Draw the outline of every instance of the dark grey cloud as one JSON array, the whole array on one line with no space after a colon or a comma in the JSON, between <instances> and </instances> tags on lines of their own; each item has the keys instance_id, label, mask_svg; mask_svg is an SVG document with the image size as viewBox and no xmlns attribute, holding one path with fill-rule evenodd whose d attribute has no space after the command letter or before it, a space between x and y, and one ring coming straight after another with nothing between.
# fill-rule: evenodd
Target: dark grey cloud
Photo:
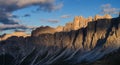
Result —
<instances>
[{"instance_id":1,"label":"dark grey cloud","mask_svg":"<svg viewBox=\"0 0 120 65\"><path fill-rule=\"evenodd\" d=\"M19 16L15 15L10 16L13 18L19 18Z\"/></svg>"},{"instance_id":2,"label":"dark grey cloud","mask_svg":"<svg viewBox=\"0 0 120 65\"><path fill-rule=\"evenodd\" d=\"M63 7L63 3L60 3L56 5L52 4L43 4L36 10L39 11L43 10L49 12L61 9ZM44 7L43 8L43 6L44 6Z\"/></svg>"},{"instance_id":3,"label":"dark grey cloud","mask_svg":"<svg viewBox=\"0 0 120 65\"><path fill-rule=\"evenodd\" d=\"M13 20L8 18L10 18L11 17L7 14L11 14L11 12L16 11L16 10L30 6L36 5L39 6L39 10L50 11L52 11L60 9L63 5L62 3L56 5L55 0L0 0L0 23L5 24L13 24L11 23L15 24L17 23Z\"/></svg>"},{"instance_id":4,"label":"dark grey cloud","mask_svg":"<svg viewBox=\"0 0 120 65\"><path fill-rule=\"evenodd\" d=\"M19 20L18 22L15 18L17 18L17 16L12 15L12 11L13 12L17 10L31 6L38 6L39 11L40 10L47 11L47 12L54 11L60 9L63 5L63 3L60 3L56 4L56 0L0 0L0 24L4 24L2 25L0 25L0 29L5 30L14 29L19 28L23 29L27 29L30 27L27 27L23 25L23 26L19 24ZM30 15L26 15L24 16L28 16ZM4 25L6 26L3 26ZM16 26L17 25L19 26Z\"/></svg>"},{"instance_id":5,"label":"dark grey cloud","mask_svg":"<svg viewBox=\"0 0 120 65\"><path fill-rule=\"evenodd\" d=\"M24 8L30 6L35 5L40 6L38 7L42 10L50 11L48 10L55 10L59 9L64 5L61 3L56 5L55 0L0 0L0 9L4 11L9 11L10 12L14 11L18 9Z\"/></svg>"},{"instance_id":6,"label":"dark grey cloud","mask_svg":"<svg viewBox=\"0 0 120 65\"><path fill-rule=\"evenodd\" d=\"M60 22L59 19L41 19L42 22L54 23L56 23Z\"/></svg>"},{"instance_id":7,"label":"dark grey cloud","mask_svg":"<svg viewBox=\"0 0 120 65\"><path fill-rule=\"evenodd\" d=\"M11 13L5 12L0 11L0 23L5 24L18 24L18 22L17 22L13 19L10 17L13 15L9 14Z\"/></svg>"},{"instance_id":8,"label":"dark grey cloud","mask_svg":"<svg viewBox=\"0 0 120 65\"><path fill-rule=\"evenodd\" d=\"M30 17L31 15L30 14L26 14L22 17Z\"/></svg>"},{"instance_id":9,"label":"dark grey cloud","mask_svg":"<svg viewBox=\"0 0 120 65\"><path fill-rule=\"evenodd\" d=\"M2 24L18 24L18 22L17 22L13 19L5 18L1 18L0 21Z\"/></svg>"},{"instance_id":10,"label":"dark grey cloud","mask_svg":"<svg viewBox=\"0 0 120 65\"><path fill-rule=\"evenodd\" d=\"M24 30L37 28L35 27L29 26L16 24L12 25L6 25L2 24L4 25L0 25L0 30L8 30L19 29Z\"/></svg>"},{"instance_id":11,"label":"dark grey cloud","mask_svg":"<svg viewBox=\"0 0 120 65\"><path fill-rule=\"evenodd\" d=\"M119 14L120 9L119 8L115 8L110 5L112 4L105 4L101 6L101 13L104 14Z\"/></svg>"},{"instance_id":12,"label":"dark grey cloud","mask_svg":"<svg viewBox=\"0 0 120 65\"><path fill-rule=\"evenodd\" d=\"M25 30L17 29L13 30L16 32L25 32Z\"/></svg>"}]
</instances>

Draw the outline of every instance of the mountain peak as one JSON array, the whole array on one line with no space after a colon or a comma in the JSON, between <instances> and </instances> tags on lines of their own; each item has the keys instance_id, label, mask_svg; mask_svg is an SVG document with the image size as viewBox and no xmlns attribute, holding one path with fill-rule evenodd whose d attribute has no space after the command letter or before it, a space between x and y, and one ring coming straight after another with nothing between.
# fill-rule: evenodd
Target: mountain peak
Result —
<instances>
[{"instance_id":1,"label":"mountain peak","mask_svg":"<svg viewBox=\"0 0 120 65\"><path fill-rule=\"evenodd\" d=\"M111 15L107 14L106 13L103 17L107 19L111 19L113 17Z\"/></svg>"},{"instance_id":2,"label":"mountain peak","mask_svg":"<svg viewBox=\"0 0 120 65\"><path fill-rule=\"evenodd\" d=\"M56 31L56 29L48 26L41 26L43 27L39 27L35 30L33 30L32 35L35 36L39 36L41 34L49 33L50 34L54 34Z\"/></svg>"}]
</instances>

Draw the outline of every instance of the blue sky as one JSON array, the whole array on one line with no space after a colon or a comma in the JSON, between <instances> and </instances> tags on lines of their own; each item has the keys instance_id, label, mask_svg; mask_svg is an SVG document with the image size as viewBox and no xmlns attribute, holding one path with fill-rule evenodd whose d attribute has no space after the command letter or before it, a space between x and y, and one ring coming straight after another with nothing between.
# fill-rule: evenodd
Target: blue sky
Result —
<instances>
[{"instance_id":1,"label":"blue sky","mask_svg":"<svg viewBox=\"0 0 120 65\"><path fill-rule=\"evenodd\" d=\"M13 10L14 11L9 11L11 14L16 16L18 17L13 19L19 20L19 24L29 26L36 26L34 27L38 26L36 27L42 26L46 26L46 25L48 26L55 27L59 25L60 25L64 26L65 24L65 23L73 21L75 15L76 16L82 16L86 18L90 16L94 16L93 17L97 14L104 15L102 14L101 13L101 6L105 5L103 6L105 6L109 4L110 7L115 9L115 11L118 10L116 11L120 11L120 0L58 0L53 3L56 4L56 6L60 4L61 4L61 7L59 9L51 11L47 11L43 10L36 11L36 9L40 8L36 5L34 6L35 5L30 5L26 7L21 8ZM114 18L115 16L116 18L117 14L113 14L111 13ZM69 16L65 18L61 16Z\"/></svg>"},{"instance_id":2,"label":"blue sky","mask_svg":"<svg viewBox=\"0 0 120 65\"><path fill-rule=\"evenodd\" d=\"M119 1L120 3L120 0L62 0L64 1L59 1L63 3L63 7L59 10L51 12L41 11L37 12L33 12L37 7L32 6L32 7L27 8L17 11L14 12L15 15L22 16L25 14L29 14L32 16L26 17L20 17L19 20L23 21L20 23L24 24L37 26L46 25L53 26L64 25L65 23L73 20L74 16L85 16L83 17L93 16L100 13L101 10L100 9L101 5L107 4L111 4L111 6L116 8L120 8ZM54 23L42 21L41 19L58 19L59 21L58 23ZM59 18L63 15L70 15L70 18L67 18L65 19Z\"/></svg>"}]
</instances>

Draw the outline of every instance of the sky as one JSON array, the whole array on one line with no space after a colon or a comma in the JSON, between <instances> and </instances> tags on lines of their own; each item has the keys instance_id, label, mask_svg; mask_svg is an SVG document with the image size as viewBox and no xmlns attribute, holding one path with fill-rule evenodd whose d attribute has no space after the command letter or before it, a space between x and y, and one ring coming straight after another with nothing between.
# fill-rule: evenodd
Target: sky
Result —
<instances>
[{"instance_id":1,"label":"sky","mask_svg":"<svg viewBox=\"0 0 120 65\"><path fill-rule=\"evenodd\" d=\"M60 25L63 26L68 22L72 22L75 16L82 16L86 18L90 16L94 17L97 14L102 15L106 14L110 14L114 17L117 17L120 10L120 0L0 0L0 34L9 33L16 31L20 31L20 30L24 31L29 32L37 27L43 26L47 26L56 27Z\"/></svg>"}]
</instances>

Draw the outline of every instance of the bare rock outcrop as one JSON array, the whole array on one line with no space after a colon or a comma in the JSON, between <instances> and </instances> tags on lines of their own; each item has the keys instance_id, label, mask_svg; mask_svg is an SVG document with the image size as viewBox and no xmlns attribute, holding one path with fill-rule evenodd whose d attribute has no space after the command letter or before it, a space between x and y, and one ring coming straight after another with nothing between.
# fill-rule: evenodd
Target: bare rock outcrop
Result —
<instances>
[{"instance_id":1,"label":"bare rock outcrop","mask_svg":"<svg viewBox=\"0 0 120 65\"><path fill-rule=\"evenodd\" d=\"M56 29L57 32L59 32L63 31L63 26L58 26Z\"/></svg>"},{"instance_id":2,"label":"bare rock outcrop","mask_svg":"<svg viewBox=\"0 0 120 65\"><path fill-rule=\"evenodd\" d=\"M65 23L67 24L63 27L63 31L71 31L72 30L72 26L73 26L72 22L68 22L70 23Z\"/></svg>"},{"instance_id":3,"label":"bare rock outcrop","mask_svg":"<svg viewBox=\"0 0 120 65\"><path fill-rule=\"evenodd\" d=\"M79 16L77 16L74 18L73 25L73 29L75 30L79 29L80 19L79 21ZM82 17L81 16L81 18L82 18Z\"/></svg>"},{"instance_id":4,"label":"bare rock outcrop","mask_svg":"<svg viewBox=\"0 0 120 65\"><path fill-rule=\"evenodd\" d=\"M105 16L95 15L94 20L95 21L101 19L111 19L113 17L111 15L107 14L103 15Z\"/></svg>"},{"instance_id":5,"label":"bare rock outcrop","mask_svg":"<svg viewBox=\"0 0 120 65\"><path fill-rule=\"evenodd\" d=\"M49 34L47 33L52 34L53 34L57 31L55 30L57 29L47 26L43 27L40 27L33 31L32 34L34 36L39 36L41 34Z\"/></svg>"}]
</instances>

